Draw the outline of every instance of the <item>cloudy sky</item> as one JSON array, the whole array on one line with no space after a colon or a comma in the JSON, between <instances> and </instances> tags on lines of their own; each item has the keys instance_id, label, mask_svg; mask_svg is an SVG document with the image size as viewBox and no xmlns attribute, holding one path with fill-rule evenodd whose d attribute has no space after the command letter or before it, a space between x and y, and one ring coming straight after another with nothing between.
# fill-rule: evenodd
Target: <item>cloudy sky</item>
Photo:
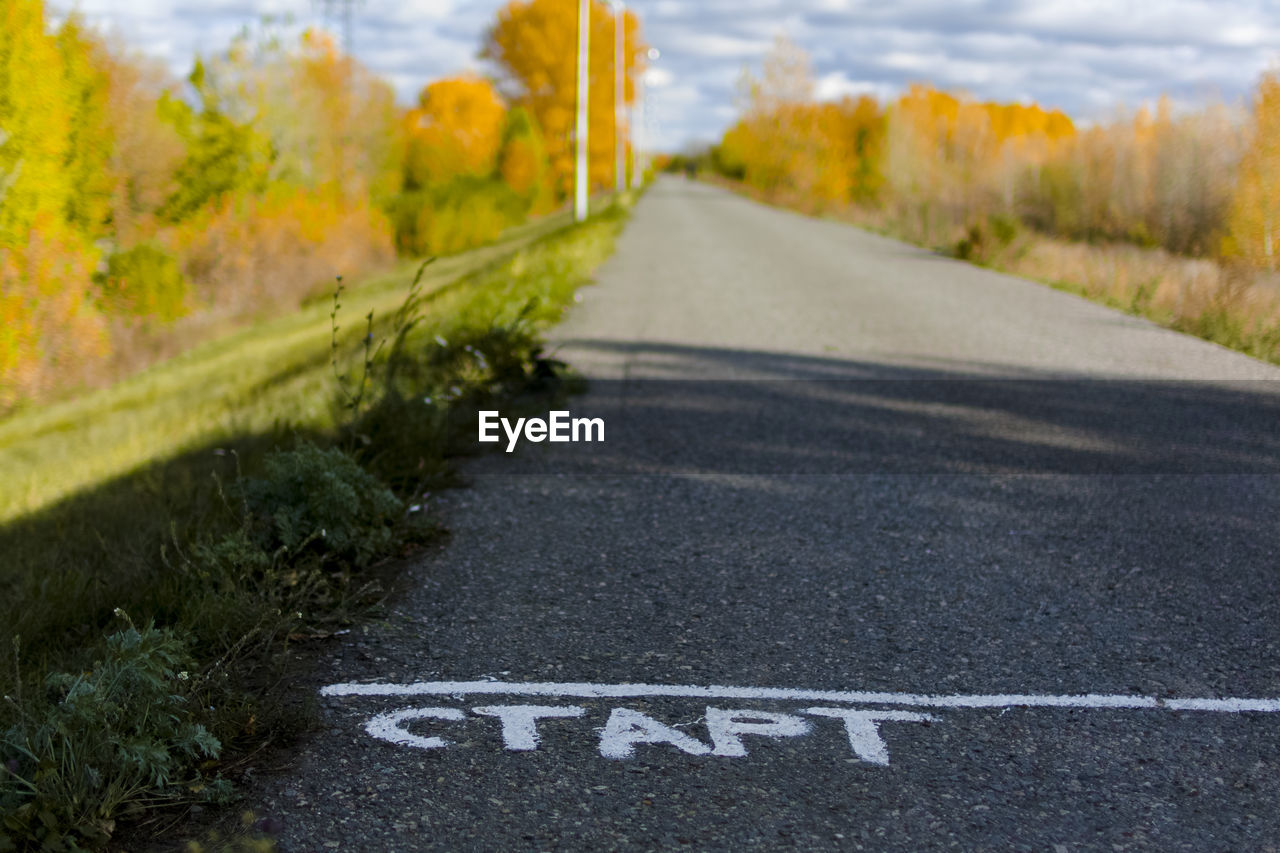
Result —
<instances>
[{"instance_id":1,"label":"cloudy sky","mask_svg":"<svg viewBox=\"0 0 1280 853\"><path fill-rule=\"evenodd\" d=\"M982 98L1037 101L1089 120L1167 93L1188 106L1215 96L1235 101L1247 97L1260 72L1280 61L1280 0L901 0L630 0L629 6L642 16L649 41L663 52L651 73L650 134L659 148L715 139L734 118L736 82L744 65L757 64L777 34L784 33L812 54L821 97L869 92L885 98L917 79L966 90ZM355 0L355 51L363 62L392 80L406 103L426 81L462 69L487 70L475 57L481 36L504 0ZM196 53L217 51L243 26L267 14L290 15L302 24L325 22L324 0L51 0L53 8L76 8L184 74Z\"/></svg>"}]
</instances>

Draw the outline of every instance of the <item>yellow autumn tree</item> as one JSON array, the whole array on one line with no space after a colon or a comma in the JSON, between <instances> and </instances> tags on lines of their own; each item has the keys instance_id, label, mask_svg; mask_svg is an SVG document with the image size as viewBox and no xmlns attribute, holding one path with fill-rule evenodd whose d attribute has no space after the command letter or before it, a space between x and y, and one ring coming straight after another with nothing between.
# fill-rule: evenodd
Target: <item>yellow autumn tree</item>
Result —
<instances>
[{"instance_id":1,"label":"yellow autumn tree","mask_svg":"<svg viewBox=\"0 0 1280 853\"><path fill-rule=\"evenodd\" d=\"M1128 242L1194 256L1209 254L1230 228L1227 249L1261 267L1276 269L1280 189L1280 71L1270 73L1260 85L1247 155L1238 118L1220 102L1193 111L1176 109L1169 97L1079 130L1068 114L1033 103L998 103L916 82L883 106L870 98L829 103L818 102L806 53L785 39L778 39L758 75L745 74L741 115L712 152L712 163L722 173L782 202L812 209L852 202L879 207L876 217L910 239L974 256L992 247L1010 245L1019 223L1066 238Z\"/></svg>"},{"instance_id":2,"label":"yellow autumn tree","mask_svg":"<svg viewBox=\"0 0 1280 853\"><path fill-rule=\"evenodd\" d=\"M399 115L391 86L342 51L330 33L307 29L296 42L264 24L261 29L240 34L225 52L202 61L202 88L222 116L269 142L271 152L267 181L338 192L345 200L358 199L371 193L382 198L398 189L399 178Z\"/></svg>"},{"instance_id":3,"label":"yellow autumn tree","mask_svg":"<svg viewBox=\"0 0 1280 853\"><path fill-rule=\"evenodd\" d=\"M0 211L0 243L12 247L23 244L28 230L41 216L63 219L72 194L71 178L65 168L69 158L72 109L72 99L58 46L46 33L42 0L7 0L0 8L0 130L4 134L0 150L0 174L5 176L5 192Z\"/></svg>"},{"instance_id":4,"label":"yellow autumn tree","mask_svg":"<svg viewBox=\"0 0 1280 853\"><path fill-rule=\"evenodd\" d=\"M780 36L764 60L760 77L746 72L739 84L746 104L743 119L729 131L715 153L721 168L763 191L797 197L818 207L855 201L874 202L882 182L879 161L883 138L883 113L872 98L846 99L831 104L815 101L815 84L807 54L795 44Z\"/></svg>"},{"instance_id":5,"label":"yellow autumn tree","mask_svg":"<svg viewBox=\"0 0 1280 853\"><path fill-rule=\"evenodd\" d=\"M1280 71L1270 71L1261 78L1255 95L1248 147L1240 164L1229 216L1228 253L1260 268L1272 271L1277 270L1277 254L1280 250Z\"/></svg>"},{"instance_id":6,"label":"yellow autumn tree","mask_svg":"<svg viewBox=\"0 0 1280 853\"><path fill-rule=\"evenodd\" d=\"M305 32L297 49L283 57L284 70L266 75L271 81L283 81L288 91L278 92L274 109L289 116L288 103L292 103L300 124L310 136L311 144L304 148L311 163L312 185L338 185L344 198L384 197L395 191L399 180L398 162L402 154L396 128L398 118L393 87L339 49L336 41L328 33L311 31Z\"/></svg>"},{"instance_id":7,"label":"yellow autumn tree","mask_svg":"<svg viewBox=\"0 0 1280 853\"><path fill-rule=\"evenodd\" d=\"M1159 246L1180 254L1203 255L1214 251L1223 235L1242 146L1240 122L1230 109L1221 104L1209 104L1197 111L1175 111L1169 98L1163 98L1151 108L1145 107L1132 112L1120 111L1110 120L1098 122L1074 135L1056 131L1052 114L1047 115L1044 133L1050 144L1038 153L1016 147L1022 167L1016 201L1019 217L1037 229L1075 239L1120 241Z\"/></svg>"},{"instance_id":8,"label":"yellow autumn tree","mask_svg":"<svg viewBox=\"0 0 1280 853\"><path fill-rule=\"evenodd\" d=\"M482 55L497 64L505 76L504 84L515 103L529 109L543 135L555 190L563 198L572 192L574 175L574 135L576 112L577 3L567 0L513 0L501 9L486 37ZM614 17L606 3L594 0L590 3L589 172L593 188L612 186L615 168L615 50ZM626 46L624 57L624 104L634 103L638 76L643 70L648 47L644 42L638 17L628 10L623 17Z\"/></svg>"},{"instance_id":9,"label":"yellow autumn tree","mask_svg":"<svg viewBox=\"0 0 1280 853\"><path fill-rule=\"evenodd\" d=\"M47 34L42 0L8 0L0 6L0 408L42 388L52 375L74 369L84 359L106 352L105 324L90 301L90 278L97 256L85 235L73 228L71 216L90 220L100 215L87 196L78 194L75 179L82 165L76 154L86 144L101 141L71 138L78 97L76 70L68 71L56 38Z\"/></svg>"},{"instance_id":10,"label":"yellow autumn tree","mask_svg":"<svg viewBox=\"0 0 1280 853\"><path fill-rule=\"evenodd\" d=\"M747 106L740 127L733 131L728 147L743 164L749 182L769 192L794 190L803 195L822 195L812 171L814 147L821 142L814 138L811 106L815 85L808 55L791 41L780 35L764 59L760 77L746 71L738 84Z\"/></svg>"},{"instance_id":11,"label":"yellow autumn tree","mask_svg":"<svg viewBox=\"0 0 1280 853\"><path fill-rule=\"evenodd\" d=\"M899 223L913 238L931 245L954 240L960 229L972 235L994 215L1010 221L1019 214L1026 185L1035 181L1044 162L1062 151L1075 133L1074 123L1063 113L1034 105L981 102L963 93L946 92L925 84L913 84L890 105L886 165L889 192Z\"/></svg>"},{"instance_id":12,"label":"yellow autumn tree","mask_svg":"<svg viewBox=\"0 0 1280 853\"><path fill-rule=\"evenodd\" d=\"M309 32L299 43L264 30L237 38L226 51L196 64L185 95L167 72L88 28L73 14L51 33L42 0L1 0L0 5L0 410L58 387L106 380L152 356L154 347L134 348L130 343L191 311L215 310L226 316L292 302L338 272L352 274L387 262L394 248L385 209L401 188L401 122L391 86L343 54L329 36Z\"/></svg>"},{"instance_id":13,"label":"yellow autumn tree","mask_svg":"<svg viewBox=\"0 0 1280 853\"><path fill-rule=\"evenodd\" d=\"M841 166L849 172L849 201L865 204L875 204L881 200L885 181L884 170L884 151L887 121L884 110L873 97L865 95L855 98L845 98L828 108L830 112L828 135L846 148Z\"/></svg>"}]
</instances>

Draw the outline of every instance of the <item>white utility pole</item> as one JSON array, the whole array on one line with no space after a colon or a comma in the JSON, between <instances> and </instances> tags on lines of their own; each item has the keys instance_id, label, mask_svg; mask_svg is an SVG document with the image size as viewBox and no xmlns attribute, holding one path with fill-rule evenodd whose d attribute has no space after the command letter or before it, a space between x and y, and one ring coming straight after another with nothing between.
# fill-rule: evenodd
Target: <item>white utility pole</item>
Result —
<instances>
[{"instance_id":1,"label":"white utility pole","mask_svg":"<svg viewBox=\"0 0 1280 853\"><path fill-rule=\"evenodd\" d=\"M626 72L625 51L625 3L620 0L613 0L615 39L615 106L616 190L620 194L627 189L626 170L627 162L626 151L627 147L623 131L626 110L625 99L625 76Z\"/></svg>"},{"instance_id":2,"label":"white utility pole","mask_svg":"<svg viewBox=\"0 0 1280 853\"><path fill-rule=\"evenodd\" d=\"M579 0L577 81L576 176L575 218L580 223L588 217L589 174L588 141L589 58L590 7L592 0Z\"/></svg>"}]
</instances>

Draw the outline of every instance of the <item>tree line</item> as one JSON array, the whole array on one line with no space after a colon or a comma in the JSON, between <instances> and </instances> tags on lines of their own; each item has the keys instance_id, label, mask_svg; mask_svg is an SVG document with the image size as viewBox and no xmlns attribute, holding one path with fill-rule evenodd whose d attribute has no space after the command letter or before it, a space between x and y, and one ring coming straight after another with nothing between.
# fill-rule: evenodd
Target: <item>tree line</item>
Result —
<instances>
[{"instance_id":1,"label":"tree line","mask_svg":"<svg viewBox=\"0 0 1280 853\"><path fill-rule=\"evenodd\" d=\"M964 255L1024 224L1041 233L1076 240L1157 246L1177 254L1218 259L1275 272L1280 231L1280 74L1263 74L1247 112L1214 102L1193 110L1175 110L1170 100L1083 126L1061 111L1032 104L988 102L918 83L884 104L868 96L825 102L818 100L808 57L795 45L781 38L759 72L744 75L742 115L709 154L713 168L770 196L818 209L855 205L879 210L897 232L926 245L956 247Z\"/></svg>"},{"instance_id":2,"label":"tree line","mask_svg":"<svg viewBox=\"0 0 1280 853\"><path fill-rule=\"evenodd\" d=\"M230 323L293 306L340 275L351 276L384 266L396 256L453 253L491 240L513 223L557 209L571 189L577 10L558 0L514 0L500 10L480 49L494 75L462 74L429 83L410 108L397 106L392 87L317 30L293 37L268 22L247 30L217 55L200 58L182 82L128 45L95 31L74 14L52 28L43 0L8 0L0 6L0 410L72 387L106 382ZM590 173L594 187L612 186L614 167L613 14L604 2L592 2ZM632 102L645 51L637 17L627 12L626 102Z\"/></svg>"}]
</instances>

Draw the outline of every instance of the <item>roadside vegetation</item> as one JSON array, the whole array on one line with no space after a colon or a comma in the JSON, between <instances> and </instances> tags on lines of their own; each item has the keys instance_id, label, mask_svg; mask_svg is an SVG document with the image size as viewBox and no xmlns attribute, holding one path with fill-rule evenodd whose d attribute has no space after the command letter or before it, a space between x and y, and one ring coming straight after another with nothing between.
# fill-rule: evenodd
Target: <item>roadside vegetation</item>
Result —
<instances>
[{"instance_id":1,"label":"roadside vegetation","mask_svg":"<svg viewBox=\"0 0 1280 853\"><path fill-rule=\"evenodd\" d=\"M566 390L560 367L539 341L611 247L628 200L579 226L562 212L573 182L567 119L573 108L576 18L561 0L515 0L500 10L481 48L495 75L462 74L430 82L408 109L397 107L390 84L344 54L329 35L270 20L248 28L222 51L198 58L185 81L74 15L51 21L44 0L0 2L0 471L0 850L136 849L201 807L234 801L237 779L259 754L309 726L307 703L287 690L291 648L333 636L379 603L400 559L439 534L430 493L454 484L453 457L473 450L477 407L536 412ZM592 190L615 186L613 10L593 1ZM629 31L625 97L630 102L646 48L634 13L623 13Z\"/></svg>"},{"instance_id":2,"label":"roadside vegetation","mask_svg":"<svg viewBox=\"0 0 1280 853\"><path fill-rule=\"evenodd\" d=\"M353 278L390 268L397 257L443 256L492 242L509 227L560 208L572 187L568 126L572 113L575 18L561 0L512 1L499 12L481 50L494 66L494 80L467 73L432 81L408 109L397 106L391 85L342 52L329 34L266 20L247 29L222 50L198 59L185 80L174 80L161 63L88 26L74 13L52 27L45 0L8 0L0 5L0 414L112 384L144 367L260 318L284 315L323 292L338 273ZM614 186L613 15L605 2L594 2L592 15L599 83L592 86L591 179L595 190ZM631 102L645 49L636 16L625 12L629 38L625 98Z\"/></svg>"},{"instance_id":3,"label":"roadside vegetation","mask_svg":"<svg viewBox=\"0 0 1280 853\"><path fill-rule=\"evenodd\" d=\"M843 219L956 257L1052 284L1263 359L1280 361L1280 72L1264 74L1247 109L1216 103L1191 111L1176 109L1169 100L1084 127L1063 113L1033 104L985 102L918 83L888 104L867 96L820 102L805 53L781 39L757 76L744 75L744 113L719 144L700 156L675 158L666 165L673 170L700 169L760 199L809 213Z\"/></svg>"},{"instance_id":4,"label":"roadside vegetation","mask_svg":"<svg viewBox=\"0 0 1280 853\"><path fill-rule=\"evenodd\" d=\"M582 226L564 226L446 284L420 269L395 310L364 308L385 299L389 282L335 295L332 303L205 348L95 398L57 440L77 447L80 433L171 414L166 394L134 399L149 382L194 381L227 394L211 406L242 419L153 448L151 458L0 528L0 637L6 658L0 681L0 849L70 850L147 837L176 820L193 804L232 802L236 775L256 752L295 736L309 724L305 710L281 682L290 646L331 636L377 602L397 560L438 533L429 494L452 483L451 457L473 447L477 408L540 409L565 388L558 365L541 349L540 333L558 319L592 269L608 255L625 211L617 206ZM261 371L264 349L287 355Z\"/></svg>"},{"instance_id":5,"label":"roadside vegetation","mask_svg":"<svg viewBox=\"0 0 1280 853\"><path fill-rule=\"evenodd\" d=\"M179 357L154 366L108 388L15 414L0 423L0 524L37 512L82 490L127 475L153 460L217 442L228 436L268 431L280 422L314 430L332 427L329 319L333 281L329 292L289 315L254 325L198 346ZM568 224L569 216L557 215L513 230L483 249L440 259L426 269L420 286L425 294L452 287L459 278L507 261L513 253ZM417 265L408 262L345 291L338 340L347 349L366 331L357 321L373 311L376 319L390 316L403 301L406 281L412 278Z\"/></svg>"}]
</instances>

